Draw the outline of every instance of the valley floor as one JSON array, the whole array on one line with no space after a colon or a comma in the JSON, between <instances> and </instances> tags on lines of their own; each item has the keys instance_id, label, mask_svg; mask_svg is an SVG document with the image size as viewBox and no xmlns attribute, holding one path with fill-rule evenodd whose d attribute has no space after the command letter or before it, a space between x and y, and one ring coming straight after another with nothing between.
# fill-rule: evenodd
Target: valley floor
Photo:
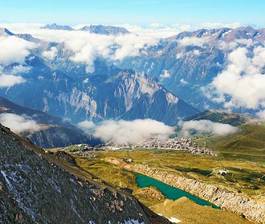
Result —
<instances>
[{"instance_id":1,"label":"valley floor","mask_svg":"<svg viewBox=\"0 0 265 224\"><path fill-rule=\"evenodd\" d=\"M105 151L81 153L77 152L71 153L74 157L78 167L92 175L98 181L103 181L115 187L131 193L143 203L156 212L170 218L174 218L182 223L197 224L225 224L230 223L247 224L251 222L244 218L245 214L240 215L229 212L226 210L215 209L208 206L200 206L191 201L186 198L181 198L175 201L169 200L159 191L155 187L143 188L139 188L136 183L134 171L141 172L152 176L160 178L157 174L160 172L194 180L206 184L215 186L219 189L224 189L237 195L241 195L261 204L263 206L265 202L265 180L264 176L265 170L264 164L233 159L226 159L217 157L205 156L198 156L187 153L175 151L149 150L120 150L118 151ZM149 171L141 170L145 167L148 167ZM246 214L252 213L250 209ZM163 175L160 180L163 181Z\"/></svg>"}]
</instances>

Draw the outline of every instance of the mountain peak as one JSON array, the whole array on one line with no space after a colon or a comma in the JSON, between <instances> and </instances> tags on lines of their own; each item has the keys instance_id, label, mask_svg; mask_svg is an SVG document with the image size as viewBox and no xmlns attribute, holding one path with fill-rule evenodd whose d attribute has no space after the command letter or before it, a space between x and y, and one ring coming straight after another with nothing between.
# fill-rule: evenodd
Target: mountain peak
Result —
<instances>
[{"instance_id":1,"label":"mountain peak","mask_svg":"<svg viewBox=\"0 0 265 224\"><path fill-rule=\"evenodd\" d=\"M40 28L44 29L57 30L62 30L71 31L74 29L70 26L66 25L59 25L55 23L51 23L53 24L48 24Z\"/></svg>"},{"instance_id":2,"label":"mountain peak","mask_svg":"<svg viewBox=\"0 0 265 224\"><path fill-rule=\"evenodd\" d=\"M114 26L95 25L94 25L88 25L90 26L85 26L79 30L83 31L87 31L91 33L106 35L119 35L128 34L129 32L128 30L122 27Z\"/></svg>"},{"instance_id":3,"label":"mountain peak","mask_svg":"<svg viewBox=\"0 0 265 224\"><path fill-rule=\"evenodd\" d=\"M0 26L0 36L11 36L16 35L10 31L6 28L1 28Z\"/></svg>"}]
</instances>

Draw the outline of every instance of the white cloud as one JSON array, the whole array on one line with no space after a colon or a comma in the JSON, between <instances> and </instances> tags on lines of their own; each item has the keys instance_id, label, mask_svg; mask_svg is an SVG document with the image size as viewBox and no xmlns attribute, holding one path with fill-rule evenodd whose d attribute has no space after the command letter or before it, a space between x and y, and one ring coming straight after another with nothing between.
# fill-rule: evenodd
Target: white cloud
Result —
<instances>
[{"instance_id":1,"label":"white cloud","mask_svg":"<svg viewBox=\"0 0 265 224\"><path fill-rule=\"evenodd\" d=\"M26 80L21 77L22 76L10 75L4 74L0 74L0 88L4 88L11 87L18 84L24 83Z\"/></svg>"},{"instance_id":2,"label":"white cloud","mask_svg":"<svg viewBox=\"0 0 265 224\"><path fill-rule=\"evenodd\" d=\"M219 97L215 97L223 100L224 106L229 108L234 107L242 107L250 109L256 109L265 107L265 75L261 73L265 65L265 48L261 47L256 47L253 52L253 57L248 56L249 51L245 48L238 48L229 54L228 60L228 64L226 69L216 76L212 83L210 84L208 93L212 92ZM228 95L228 99L224 97Z\"/></svg>"},{"instance_id":3,"label":"white cloud","mask_svg":"<svg viewBox=\"0 0 265 224\"><path fill-rule=\"evenodd\" d=\"M29 42L17 37L13 36L1 36L0 39L0 64L4 65L8 65L14 63L19 63L23 64L26 56L30 55L30 50L34 48L36 46L35 45Z\"/></svg>"},{"instance_id":4,"label":"white cloud","mask_svg":"<svg viewBox=\"0 0 265 224\"><path fill-rule=\"evenodd\" d=\"M191 46L202 46L206 43L208 42L208 38L206 38L200 37L202 38L194 37L184 37L184 38L178 41L179 45L183 47L189 46L193 45Z\"/></svg>"},{"instance_id":5,"label":"white cloud","mask_svg":"<svg viewBox=\"0 0 265 224\"><path fill-rule=\"evenodd\" d=\"M54 60L58 53L58 51L56 47L51 47L50 49L45 51L42 53L43 57L47 59L48 60Z\"/></svg>"},{"instance_id":6,"label":"white cloud","mask_svg":"<svg viewBox=\"0 0 265 224\"><path fill-rule=\"evenodd\" d=\"M118 25L124 27L130 31L131 33L142 36L158 38L167 38L178 34L180 31L189 29L191 27L185 26L186 27L179 25L170 25L172 26L160 24L156 23L157 24L151 24L148 26L140 26L128 24L124 24Z\"/></svg>"},{"instance_id":7,"label":"white cloud","mask_svg":"<svg viewBox=\"0 0 265 224\"><path fill-rule=\"evenodd\" d=\"M170 71L166 70L163 70L163 73L159 76L164 79L165 79L170 77L171 75Z\"/></svg>"},{"instance_id":8,"label":"white cloud","mask_svg":"<svg viewBox=\"0 0 265 224\"><path fill-rule=\"evenodd\" d=\"M225 135L231 134L237 132L238 128L235 127L228 124L226 124L214 122L207 120L190 120L192 121L187 121L182 123L181 126L181 135L185 136L189 136L192 131L196 131L197 133L204 134L204 133L218 135L220 136Z\"/></svg>"},{"instance_id":9,"label":"white cloud","mask_svg":"<svg viewBox=\"0 0 265 224\"><path fill-rule=\"evenodd\" d=\"M87 133L89 133L93 132L94 128L95 128L95 124L91 121L86 120L78 123L78 127Z\"/></svg>"},{"instance_id":10,"label":"white cloud","mask_svg":"<svg viewBox=\"0 0 265 224\"><path fill-rule=\"evenodd\" d=\"M11 74L15 74L26 73L30 71L31 69L32 68L28 66L18 65L16 67L15 65L12 69Z\"/></svg>"},{"instance_id":11,"label":"white cloud","mask_svg":"<svg viewBox=\"0 0 265 224\"><path fill-rule=\"evenodd\" d=\"M261 111L260 111L256 114L258 118L265 121L265 110Z\"/></svg>"},{"instance_id":12,"label":"white cloud","mask_svg":"<svg viewBox=\"0 0 265 224\"><path fill-rule=\"evenodd\" d=\"M235 23L203 23L198 26L209 29L220 28L230 28L234 29L239 27L242 25L238 22L233 22Z\"/></svg>"},{"instance_id":13,"label":"white cloud","mask_svg":"<svg viewBox=\"0 0 265 224\"><path fill-rule=\"evenodd\" d=\"M112 142L118 144L135 144L143 141L150 138L155 137L153 138L167 139L170 135L174 133L174 128L166 125L163 123L154 120L146 119L140 119L132 121L126 121L122 120L118 121L113 121L111 120L103 122L95 128L94 136L99 138L106 142Z\"/></svg>"},{"instance_id":14,"label":"white cloud","mask_svg":"<svg viewBox=\"0 0 265 224\"><path fill-rule=\"evenodd\" d=\"M188 85L189 84L186 80L182 78L180 81L181 84L184 85Z\"/></svg>"},{"instance_id":15,"label":"white cloud","mask_svg":"<svg viewBox=\"0 0 265 224\"><path fill-rule=\"evenodd\" d=\"M159 38L151 35L143 34L139 35L135 33L131 33L129 34L116 36L110 35L100 35L83 31L70 31L58 30L40 29L40 26L33 25L29 25L27 30L25 25L24 30L21 25L16 28L16 26L11 26L15 30L28 33L39 39L52 42L63 43L64 49L72 52L70 59L72 61L85 64L87 67L87 72L94 72L94 62L97 57L102 57L107 59L118 60L122 60L127 57L132 56L136 56L140 54L140 50L146 46L156 44L159 40ZM54 48L49 49L51 50L43 52L44 57L48 59L54 58L57 52ZM27 51L20 51L20 57L15 61L23 62L24 58L29 52ZM12 41L8 41L11 50L8 50L10 57L9 59L14 59L13 55L17 52L12 49ZM27 43L25 40L23 43ZM20 40L22 39L16 38Z\"/></svg>"},{"instance_id":16,"label":"white cloud","mask_svg":"<svg viewBox=\"0 0 265 224\"><path fill-rule=\"evenodd\" d=\"M33 133L38 131L43 130L48 128L48 126L43 125L39 124L35 121L30 118L25 117L27 116L22 116L10 113L2 113L4 114L0 114L0 123L5 126L11 129L11 131L16 132L14 133L20 134L24 132L28 132Z\"/></svg>"}]
</instances>

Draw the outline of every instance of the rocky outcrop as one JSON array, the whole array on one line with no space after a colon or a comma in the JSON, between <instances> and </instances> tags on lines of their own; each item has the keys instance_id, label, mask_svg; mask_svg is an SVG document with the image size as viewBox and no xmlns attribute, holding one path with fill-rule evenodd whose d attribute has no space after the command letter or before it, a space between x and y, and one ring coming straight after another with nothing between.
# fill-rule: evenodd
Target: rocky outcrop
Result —
<instances>
[{"instance_id":1,"label":"rocky outcrop","mask_svg":"<svg viewBox=\"0 0 265 224\"><path fill-rule=\"evenodd\" d=\"M151 224L170 223L169 221L155 214L138 202L135 198L128 194L116 190L108 186L94 182L83 174L81 170L71 165L66 165L69 158L65 158L65 155L55 156L36 147L27 141L13 134L6 128L0 125L0 210L0 223L10 224L13 223L35 223L78 224L129 223L142 223ZM64 157L62 161L58 158Z\"/></svg>"},{"instance_id":2,"label":"rocky outcrop","mask_svg":"<svg viewBox=\"0 0 265 224\"><path fill-rule=\"evenodd\" d=\"M209 201L218 206L229 211L236 213L250 220L255 222L265 224L265 203L259 202L244 195L234 192L212 185L203 183L196 180L180 176L178 174L165 171L150 167L146 165L136 164L129 164L119 160L115 159L108 159L107 161L131 171L143 174L151 177L161 181L174 187L176 187L195 195L205 200Z\"/></svg>"},{"instance_id":3,"label":"rocky outcrop","mask_svg":"<svg viewBox=\"0 0 265 224\"><path fill-rule=\"evenodd\" d=\"M139 196L143 198L154 199L152 200L163 201L165 199L162 193L158 190L152 187L145 187L147 188L142 188L138 189L135 191L135 195Z\"/></svg>"}]
</instances>

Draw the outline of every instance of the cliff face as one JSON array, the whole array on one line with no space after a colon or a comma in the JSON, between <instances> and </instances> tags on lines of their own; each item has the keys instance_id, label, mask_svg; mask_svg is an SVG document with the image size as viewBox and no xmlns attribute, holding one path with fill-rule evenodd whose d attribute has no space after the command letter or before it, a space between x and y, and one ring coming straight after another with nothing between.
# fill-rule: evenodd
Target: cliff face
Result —
<instances>
[{"instance_id":1,"label":"cliff face","mask_svg":"<svg viewBox=\"0 0 265 224\"><path fill-rule=\"evenodd\" d=\"M131 196L117 191L107 186L99 184L87 179L79 178L73 174L70 169L65 169L65 162L59 160L53 156L45 153L28 142L11 133L8 129L0 125L0 148L1 152L0 161L0 223L10 224L11 223L70 223L87 223L170 223L166 220L156 215L142 205L135 199Z\"/></svg>"},{"instance_id":2,"label":"cliff face","mask_svg":"<svg viewBox=\"0 0 265 224\"><path fill-rule=\"evenodd\" d=\"M174 173L170 173L165 171L149 167L147 165L133 164L127 164L123 162L116 159L110 159L107 161L116 165L121 166L126 169L146 175L154 178L172 186L176 187L188 192L213 203L214 204L222 208L233 212L243 216L250 220L255 222L265 224L265 204L261 202L256 201L243 195L223 189L213 185L203 183L193 179L189 179L185 177L180 176Z\"/></svg>"}]
</instances>

